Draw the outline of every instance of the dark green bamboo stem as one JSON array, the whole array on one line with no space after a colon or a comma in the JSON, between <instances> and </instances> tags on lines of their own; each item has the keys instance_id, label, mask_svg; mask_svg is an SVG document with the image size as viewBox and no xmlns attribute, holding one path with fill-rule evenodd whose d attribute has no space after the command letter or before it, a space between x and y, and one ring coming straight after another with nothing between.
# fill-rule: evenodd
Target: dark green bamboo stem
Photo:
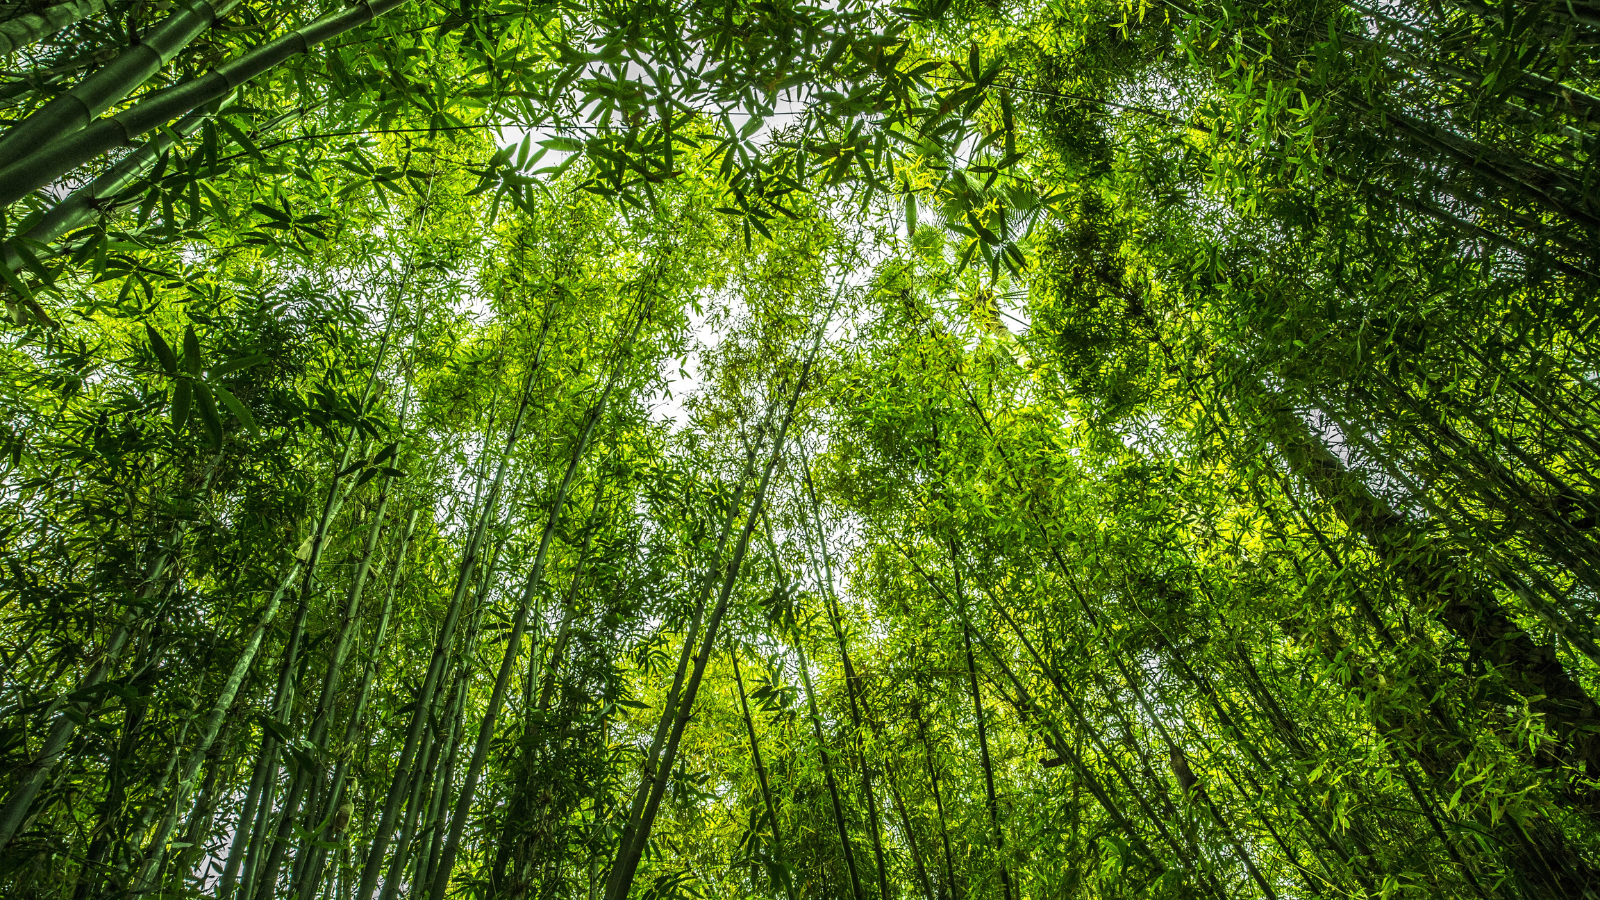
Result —
<instances>
[{"instance_id":1,"label":"dark green bamboo stem","mask_svg":"<svg viewBox=\"0 0 1600 900\"><path fill-rule=\"evenodd\" d=\"M638 793L649 793L633 833L625 832L608 885L606 900L626 900L637 867L648 841L655 814L664 795L682 735L692 713L694 700L710 656L714 649L721 621L725 613L753 532L759 519L773 471L781 455L788 429L792 422L796 406L807 384L832 313L831 306L818 330L774 438L772 452L765 465L747 517L723 579L716 605L709 618L693 671L685 685L682 699L678 702L671 731L657 766L647 772ZM752 442L746 456L747 471L760 438ZM729 514L737 512L742 480Z\"/></svg>"},{"instance_id":2,"label":"dark green bamboo stem","mask_svg":"<svg viewBox=\"0 0 1600 900\"><path fill-rule=\"evenodd\" d=\"M429 900L442 900L452 873L477 786L491 745L500 708L513 673L532 602L544 580L544 571L552 541L582 460L596 429L606 413L608 401L620 381L639 332L647 318L648 306L641 302L639 311L600 397L586 415L583 430L572 448L566 468L551 504L536 554L514 616L513 626L479 730L460 795L451 818L449 836L444 845L442 857L429 892Z\"/></svg>"},{"instance_id":3,"label":"dark green bamboo stem","mask_svg":"<svg viewBox=\"0 0 1600 900\"><path fill-rule=\"evenodd\" d=\"M167 89L137 103L125 111L82 128L58 140L24 143L14 146L10 158L0 157L0 206L9 205L106 152L131 144L137 137L220 98L295 55L305 53L322 42L364 24L404 4L407 0L362 0L260 46L198 78Z\"/></svg>"},{"instance_id":4,"label":"dark green bamboo stem","mask_svg":"<svg viewBox=\"0 0 1600 900\"><path fill-rule=\"evenodd\" d=\"M857 900L864 900L865 895L863 891L853 848L830 755L827 750L828 741L823 732L821 720L809 671L809 664L802 641L797 635L795 643L802 683L806 697L810 720L829 795L834 821L839 837L842 855L846 864L853 897Z\"/></svg>"},{"instance_id":5,"label":"dark green bamboo stem","mask_svg":"<svg viewBox=\"0 0 1600 900\"><path fill-rule=\"evenodd\" d=\"M737 647L732 647L729 651L743 718L751 748L752 759L758 778L758 782L772 832L774 853L780 859L786 858L776 804L772 795L767 772L761 752L760 745L749 706L739 666ZM792 880L786 879L785 888L790 900L795 900Z\"/></svg>"},{"instance_id":6,"label":"dark green bamboo stem","mask_svg":"<svg viewBox=\"0 0 1600 900\"><path fill-rule=\"evenodd\" d=\"M803 443L797 442L800 458L802 478L809 501L812 523L816 533L816 543L821 560L824 605L845 674L846 691L851 713L855 748L860 761L863 788L868 808L868 820L878 878L879 898L889 900L886 866L883 849L882 830L870 762L866 750L861 708L865 701L861 695L862 687L850 657L834 582L831 552L821 518L821 510ZM1012 900L1008 892L1005 900Z\"/></svg>"},{"instance_id":7,"label":"dark green bamboo stem","mask_svg":"<svg viewBox=\"0 0 1600 900\"><path fill-rule=\"evenodd\" d=\"M467 588L471 581L484 531L498 504L498 497L511 456L521 432L534 383L534 376L542 361L550 320L547 313L541 330L538 347L526 378L516 415L508 436L489 495L483 504L464 553L449 606L438 636L382 813L364 864L360 883L356 896L357 900L370 900L377 883L386 849L391 838L395 820L408 792L412 768L427 718L444 671L448 651L460 618Z\"/></svg>"},{"instance_id":8,"label":"dark green bamboo stem","mask_svg":"<svg viewBox=\"0 0 1600 900\"><path fill-rule=\"evenodd\" d=\"M79 21L99 15L106 8L106 0L60 0L37 11L0 22L0 57L8 55L49 37Z\"/></svg>"},{"instance_id":9,"label":"dark green bamboo stem","mask_svg":"<svg viewBox=\"0 0 1600 900\"><path fill-rule=\"evenodd\" d=\"M201 767L240 687L248 674L282 598L298 573L300 561L295 559L250 630L230 672L200 724L200 737L185 762L164 816L146 846L143 863L135 882L135 890L140 891L149 886L163 860L169 838L180 814L198 780Z\"/></svg>"},{"instance_id":10,"label":"dark green bamboo stem","mask_svg":"<svg viewBox=\"0 0 1600 900\"><path fill-rule=\"evenodd\" d=\"M180 51L235 6L239 0L190 0L107 64L6 131L0 138L0 170L4 170L31 154L36 154L84 129L97 117L136 89L163 67ZM220 94L205 101L220 99ZM188 112L192 106L177 113Z\"/></svg>"}]
</instances>

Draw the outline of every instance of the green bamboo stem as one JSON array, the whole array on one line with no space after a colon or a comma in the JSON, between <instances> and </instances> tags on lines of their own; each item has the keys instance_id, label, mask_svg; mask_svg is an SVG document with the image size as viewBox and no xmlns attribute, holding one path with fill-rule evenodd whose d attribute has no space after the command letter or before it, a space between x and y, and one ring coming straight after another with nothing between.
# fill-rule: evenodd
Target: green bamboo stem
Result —
<instances>
[{"instance_id":1,"label":"green bamboo stem","mask_svg":"<svg viewBox=\"0 0 1600 900\"><path fill-rule=\"evenodd\" d=\"M747 698L738 661L739 651L736 646L728 649L733 670L743 718L750 744L752 757L764 805L772 831L775 855L781 860L786 858L777 808L770 788L768 776ZM790 900L796 900L792 880L785 878L785 891Z\"/></svg>"},{"instance_id":2,"label":"green bamboo stem","mask_svg":"<svg viewBox=\"0 0 1600 900\"><path fill-rule=\"evenodd\" d=\"M583 430L572 448L566 469L553 499L536 554L517 606L512 629L478 733L463 785L452 815L449 833L429 891L429 900L442 900L455 864L464 830L493 737L498 716L518 655L532 602L544 580L544 571L553 538L580 464L596 429L605 414L608 400L621 379L627 352L621 354L598 400L588 412ZM646 318L647 308L641 307L625 346L630 351Z\"/></svg>"},{"instance_id":3,"label":"green bamboo stem","mask_svg":"<svg viewBox=\"0 0 1600 900\"><path fill-rule=\"evenodd\" d=\"M62 0L38 11L0 22L0 58L48 38L79 21L99 15L106 8L106 0Z\"/></svg>"},{"instance_id":4,"label":"green bamboo stem","mask_svg":"<svg viewBox=\"0 0 1600 900\"><path fill-rule=\"evenodd\" d=\"M239 0L191 0L178 11L166 18L107 64L6 131L0 138L0 170L6 170L15 163L56 143L68 140L165 66L179 52L235 6ZM200 104L180 110L178 114L186 113ZM8 182L7 176L0 174L0 182ZM203 102L220 99L222 93Z\"/></svg>"},{"instance_id":5,"label":"green bamboo stem","mask_svg":"<svg viewBox=\"0 0 1600 900\"><path fill-rule=\"evenodd\" d=\"M692 712L694 700L715 642L754 529L761 513L773 470L782 454L787 431L793 419L796 406L807 384L836 302L824 316L779 426L751 506L725 575L690 677L684 687L684 694L676 709L671 731L659 762L640 785L641 793L648 787L649 795L634 832L630 836L626 831L608 885L606 900L625 900L649 837L655 816L665 792L681 738ZM747 453L747 468L757 445L753 442ZM737 511L739 491L730 510Z\"/></svg>"},{"instance_id":6,"label":"green bamboo stem","mask_svg":"<svg viewBox=\"0 0 1600 900\"><path fill-rule=\"evenodd\" d=\"M548 314L541 330L538 347L523 386L521 399L491 486L465 550L445 619L441 626L384 807L365 862L356 896L357 900L370 900L377 883L383 860L401 805L405 799L422 731L444 672L447 654L460 618L467 589L471 581L484 532L498 505L498 498L512 454L521 433L534 384L534 376L542 362L546 337L550 323Z\"/></svg>"},{"instance_id":7,"label":"green bamboo stem","mask_svg":"<svg viewBox=\"0 0 1600 900\"><path fill-rule=\"evenodd\" d=\"M34 244L45 244L85 226L106 213L107 202L121 194L155 166L158 160L174 146L179 138L191 136L209 119L225 108L234 98L230 95L186 114L168 129L163 129L139 147L118 160L104 172L54 205L27 231L6 242L0 249L5 264L15 272L22 270L23 262L12 241L20 240Z\"/></svg>"},{"instance_id":8,"label":"green bamboo stem","mask_svg":"<svg viewBox=\"0 0 1600 900\"><path fill-rule=\"evenodd\" d=\"M379 652L384 647L407 551L414 533L420 510L413 509L396 551L383 607L378 619L370 650L365 657L360 687L344 732L343 745L348 748L353 746L365 723L365 714L376 676ZM332 839L340 836L345 832L331 824L344 799L349 763L347 756L341 755L331 780L321 818L330 822L327 838ZM315 900L321 880L327 852L326 848L314 846L310 851L311 857L302 875L299 890L300 900Z\"/></svg>"},{"instance_id":9,"label":"green bamboo stem","mask_svg":"<svg viewBox=\"0 0 1600 900\"><path fill-rule=\"evenodd\" d=\"M327 733L345 665L355 638L358 611L389 503L393 478L386 476L368 529L362 554L347 594L335 645L330 654L318 703L307 739L314 753L325 753ZM314 772L307 766L297 768L283 803L283 811L267 862L261 886L276 885L276 875L284 855L289 850L302 798L308 788L314 789L316 780L320 780L320 771ZM306 827L315 829L317 822L306 822Z\"/></svg>"},{"instance_id":10,"label":"green bamboo stem","mask_svg":"<svg viewBox=\"0 0 1600 900\"><path fill-rule=\"evenodd\" d=\"M955 869L948 831L937 767L931 743L927 733L926 722L921 713L920 699L913 699L912 714L925 755L925 762L932 792L934 797L945 870L946 900L957 900L961 895L955 875Z\"/></svg>"},{"instance_id":11,"label":"green bamboo stem","mask_svg":"<svg viewBox=\"0 0 1600 900\"><path fill-rule=\"evenodd\" d=\"M744 464L718 534L694 608L694 612L682 645L674 676L643 763L641 780L634 792L614 863L607 880L607 898L611 895L622 868L617 862L631 853L641 828L658 769L657 765L671 729L675 711L689 672L689 666L708 604L716 573L721 569L723 555L757 459L757 447L764 436L779 405L778 397L773 399L757 429L755 441L747 446ZM501 876L497 870L495 882L499 885Z\"/></svg>"},{"instance_id":12,"label":"green bamboo stem","mask_svg":"<svg viewBox=\"0 0 1600 900\"><path fill-rule=\"evenodd\" d=\"M245 802L234 829L234 833L218 886L216 895L219 900L228 900L232 897L241 866L245 864L248 849L251 845L259 805L266 788L268 779L272 776L267 743L263 742L255 764L252 768L252 775L246 791Z\"/></svg>"},{"instance_id":13,"label":"green bamboo stem","mask_svg":"<svg viewBox=\"0 0 1600 900\"><path fill-rule=\"evenodd\" d=\"M0 157L0 206L8 205L49 184L77 167L111 150L130 145L139 136L222 97L293 56L308 52L314 46L366 23L404 4L407 0L362 0L258 47L221 66L206 75L162 91L113 116L97 121L55 141L13 147L13 157Z\"/></svg>"},{"instance_id":14,"label":"green bamboo stem","mask_svg":"<svg viewBox=\"0 0 1600 900\"><path fill-rule=\"evenodd\" d=\"M1425 537L1375 495L1311 434L1305 424L1262 388L1257 389L1261 396L1242 398L1264 421L1268 434L1292 471L1328 503L1352 531L1362 535L1377 554L1394 571L1411 593L1470 647L1501 667L1516 687L1540 711L1556 724L1572 758L1600 768L1600 737L1594 729L1600 724L1600 708L1564 668L1551 647L1536 644L1515 625L1495 597L1481 586L1453 572L1438 554L1428 554L1430 565L1415 550L1425 545Z\"/></svg>"},{"instance_id":15,"label":"green bamboo stem","mask_svg":"<svg viewBox=\"0 0 1600 900\"><path fill-rule=\"evenodd\" d=\"M184 764L165 814L145 848L143 863L135 881L135 891L142 891L150 885L166 853L168 841L180 812L197 783L201 767L238 691L249 671L282 598L292 583L301 563L295 559L260 613L215 700L201 721L199 738Z\"/></svg>"},{"instance_id":16,"label":"green bamboo stem","mask_svg":"<svg viewBox=\"0 0 1600 900\"><path fill-rule=\"evenodd\" d=\"M882 831L872 773L865 746L861 708L865 702L859 677L850 658L834 581L831 552L822 525L820 507L803 443L796 441L800 453L802 478L810 504L811 517L816 533L816 543L820 553L823 578L823 597L825 609L837 646L845 674L846 691L851 712L855 748L860 760L863 786L868 808L868 818L878 878L880 900L888 900L887 868L883 850ZM1011 900L1009 889L1005 900Z\"/></svg>"},{"instance_id":17,"label":"green bamboo stem","mask_svg":"<svg viewBox=\"0 0 1600 900\"><path fill-rule=\"evenodd\" d=\"M986 717L978 684L976 668L972 650L970 629L963 625L962 632L969 691L974 710L980 749L980 759L985 781L986 804L995 845L995 851L998 858L1004 898L1012 900L1012 886L1009 871L1005 861L1005 847L1004 830L1000 821L999 810L988 740ZM959 603L962 599L960 575L958 570L956 576L956 588Z\"/></svg>"},{"instance_id":18,"label":"green bamboo stem","mask_svg":"<svg viewBox=\"0 0 1600 900\"><path fill-rule=\"evenodd\" d=\"M931 880L914 832L907 808L896 779L894 766L890 763L886 768L887 779L895 806L918 879L923 891L923 900L936 900Z\"/></svg>"},{"instance_id":19,"label":"green bamboo stem","mask_svg":"<svg viewBox=\"0 0 1600 900\"><path fill-rule=\"evenodd\" d=\"M472 680L481 623L488 609L492 576L509 535L502 535L480 580L474 617L458 665L458 697L452 714L447 743L449 750L425 810L421 837L426 839L427 852L419 852L411 885L414 892L429 883L428 873L437 870L445 834L442 817L448 805L465 724L465 708L466 692Z\"/></svg>"},{"instance_id":20,"label":"green bamboo stem","mask_svg":"<svg viewBox=\"0 0 1600 900\"><path fill-rule=\"evenodd\" d=\"M815 699L815 694L809 671L809 664L802 641L797 634L795 642L803 688L805 692L809 714L831 804L831 808L850 882L853 897L857 900L865 898L843 809L830 755L827 750L827 742L822 729L821 718Z\"/></svg>"}]
</instances>

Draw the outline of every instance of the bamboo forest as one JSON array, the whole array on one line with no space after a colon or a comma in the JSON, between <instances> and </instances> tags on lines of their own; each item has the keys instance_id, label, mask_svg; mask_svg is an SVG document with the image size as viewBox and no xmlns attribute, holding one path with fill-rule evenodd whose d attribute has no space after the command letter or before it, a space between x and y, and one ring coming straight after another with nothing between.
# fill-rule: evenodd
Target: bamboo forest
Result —
<instances>
[{"instance_id":1,"label":"bamboo forest","mask_svg":"<svg viewBox=\"0 0 1600 900\"><path fill-rule=\"evenodd\" d=\"M1600 0L0 0L0 897L9 900L1247 900L1600 898Z\"/></svg>"}]
</instances>

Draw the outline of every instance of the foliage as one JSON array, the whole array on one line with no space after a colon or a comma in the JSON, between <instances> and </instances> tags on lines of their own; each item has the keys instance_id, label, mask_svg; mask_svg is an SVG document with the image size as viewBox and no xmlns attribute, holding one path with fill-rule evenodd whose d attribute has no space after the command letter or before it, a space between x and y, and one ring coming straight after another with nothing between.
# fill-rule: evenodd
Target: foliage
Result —
<instances>
[{"instance_id":1,"label":"foliage","mask_svg":"<svg viewBox=\"0 0 1600 900\"><path fill-rule=\"evenodd\" d=\"M6 897L677 898L1592 897L1600 880L1600 397L1596 396L1600 216L1594 182L1600 9L1579 0L1522 4L1132 0L452 4L375 0L323 8L258 1L19 0L1 5L0 267L9 318L0 346L0 884Z\"/></svg>"}]
</instances>

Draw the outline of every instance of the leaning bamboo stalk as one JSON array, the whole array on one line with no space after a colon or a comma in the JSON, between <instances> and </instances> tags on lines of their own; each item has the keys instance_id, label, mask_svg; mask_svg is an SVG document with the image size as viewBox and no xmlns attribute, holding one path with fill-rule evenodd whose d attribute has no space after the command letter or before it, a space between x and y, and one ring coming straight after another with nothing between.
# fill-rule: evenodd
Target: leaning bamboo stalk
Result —
<instances>
[{"instance_id":1,"label":"leaning bamboo stalk","mask_svg":"<svg viewBox=\"0 0 1600 900\"><path fill-rule=\"evenodd\" d=\"M36 12L10 19L0 24L0 56L8 55L43 40L80 21L98 15L105 9L106 0L62 0Z\"/></svg>"},{"instance_id":2,"label":"leaning bamboo stalk","mask_svg":"<svg viewBox=\"0 0 1600 900\"><path fill-rule=\"evenodd\" d=\"M781 860L785 855L782 834L775 802L771 792L768 776L743 683L738 660L739 649L735 646L728 649L740 703L741 711L750 744L752 756L764 805L767 812L773 836L774 849ZM796 900L792 880L785 878L785 888L790 900Z\"/></svg>"},{"instance_id":3,"label":"leaning bamboo stalk","mask_svg":"<svg viewBox=\"0 0 1600 900\"><path fill-rule=\"evenodd\" d=\"M1143 856L1154 862L1160 861L1122 810L1079 753L1071 748L1057 724L1047 715L1035 715L1036 721L1046 730L1055 746L1064 752L1076 772L1117 827ZM1004 658L980 634L980 645L991 657L1017 693L1017 698L1006 697L1019 711L1039 709L1025 685L1016 675ZM906 549L897 546L902 555L937 595L944 598L943 591ZM1075 703L1069 705L1083 731L1090 733L1100 747L1099 736L1088 722L1083 719ZM1025 645L1034 656L1036 665L1043 666L1043 661L1020 634ZM1156 819L1148 807L1142 807L1148 819ZM1102 755L1113 762L1102 748ZM1142 796L1135 794L1136 799L1142 801Z\"/></svg>"},{"instance_id":4,"label":"leaning bamboo stalk","mask_svg":"<svg viewBox=\"0 0 1600 900\"><path fill-rule=\"evenodd\" d=\"M341 455L330 479L327 495L316 525L303 548L305 564L295 615L285 648L276 695L275 712L281 721L288 721L298 683L292 676L297 664L303 668L305 662L299 656L309 614L313 582L332 524L355 486L348 478L357 435L353 429L345 438ZM285 844L283 840L273 841L264 861L258 858L267 839L268 816L257 830L246 856L246 880L241 889L241 900L250 900L263 890L275 890L276 872ZM377 356L368 374L359 409L364 411L374 395L378 376L398 317L390 310L379 346ZM295 815L304 774L298 769L291 781L284 805L278 814L280 827L291 825ZM262 741L261 756L275 760L270 764L275 768L279 741L268 734ZM409 277L411 262L408 258L396 304L404 291L404 280ZM269 778L265 786L268 798L276 787Z\"/></svg>"},{"instance_id":5,"label":"leaning bamboo stalk","mask_svg":"<svg viewBox=\"0 0 1600 900\"><path fill-rule=\"evenodd\" d=\"M307 739L314 753L324 752L327 733L344 668L355 637L357 614L387 511L394 478L386 475L366 537L362 554L347 595L336 643L330 655L318 704ZM284 854L288 851L301 800L306 790L314 787L314 780L319 778L320 772L314 773L308 766L297 767L284 801L283 810L276 836L266 864L266 877L260 882L263 886L276 884L276 875Z\"/></svg>"},{"instance_id":6,"label":"leaning bamboo stalk","mask_svg":"<svg viewBox=\"0 0 1600 900\"><path fill-rule=\"evenodd\" d=\"M132 143L137 137L220 98L281 63L404 4L407 0L363 0L253 49L201 77L162 91L118 114L95 122L61 139L13 148L16 155L0 160L0 206L11 204L106 152Z\"/></svg>"},{"instance_id":7,"label":"leaning bamboo stalk","mask_svg":"<svg viewBox=\"0 0 1600 900\"><path fill-rule=\"evenodd\" d=\"M894 772L894 765L886 765L886 773L891 792L917 875L923 891L924 900L935 900L932 884L912 827L904 799L901 794Z\"/></svg>"},{"instance_id":8,"label":"leaning bamboo stalk","mask_svg":"<svg viewBox=\"0 0 1600 900\"><path fill-rule=\"evenodd\" d=\"M1012 889L1009 871L1005 863L1005 847L1004 830L1000 821L999 810L988 738L986 716L978 683L975 662L973 658L970 629L963 625L962 634L970 697L973 705L979 741L981 763L985 781L986 804L995 845L995 851L999 859L1000 876L1005 900L1012 900ZM960 599L960 585L958 573L957 592Z\"/></svg>"},{"instance_id":9,"label":"leaning bamboo stalk","mask_svg":"<svg viewBox=\"0 0 1600 900\"><path fill-rule=\"evenodd\" d=\"M822 726L803 642L797 634L795 644L809 715L817 745L817 749L830 799L831 807L852 890L852 896L857 900L865 900L854 852L843 810L838 787Z\"/></svg>"},{"instance_id":10,"label":"leaning bamboo stalk","mask_svg":"<svg viewBox=\"0 0 1600 900\"><path fill-rule=\"evenodd\" d=\"M435 787L423 812L424 823L419 840L416 866L410 884L415 891L429 883L428 874L436 869L442 852L445 834L442 818L450 801L450 787L453 783L465 725L465 697L472 678L481 622L488 609L489 597L493 574L508 536L502 536L480 581L473 624L465 641L458 668L458 700L452 717L448 739L449 750L443 767L435 782ZM425 843L426 853L420 849Z\"/></svg>"},{"instance_id":11,"label":"leaning bamboo stalk","mask_svg":"<svg viewBox=\"0 0 1600 900\"><path fill-rule=\"evenodd\" d=\"M34 225L1 248L5 264L15 272L24 264L13 243L17 239L36 244L45 244L86 225L107 211L107 201L116 197L153 168L162 155L172 148L179 138L189 137L230 103L231 95L187 113L168 129L163 129L138 148L119 159L103 173L52 206Z\"/></svg>"},{"instance_id":12,"label":"leaning bamboo stalk","mask_svg":"<svg viewBox=\"0 0 1600 900\"><path fill-rule=\"evenodd\" d=\"M267 755L264 747L257 757L247 789L243 808L240 812L229 851L224 864L216 895L221 900L228 900L233 894L241 866L245 865L260 801L265 792L268 779L272 776Z\"/></svg>"},{"instance_id":13,"label":"leaning bamboo stalk","mask_svg":"<svg viewBox=\"0 0 1600 900\"><path fill-rule=\"evenodd\" d=\"M29 115L0 136L0 168L8 167L55 142L68 140L166 65L179 52L235 6L239 0L191 0L102 67L73 87Z\"/></svg>"},{"instance_id":14,"label":"leaning bamboo stalk","mask_svg":"<svg viewBox=\"0 0 1600 900\"><path fill-rule=\"evenodd\" d=\"M429 891L430 900L442 900L452 873L477 786L493 737L497 718L516 662L532 601L544 579L544 570L555 531L580 464L597 427L604 416L608 401L620 380L628 357L647 315L647 307L642 306L627 340L625 351L621 353L600 397L587 414L584 429L572 448L565 472L554 497L534 560L517 606L512 629L479 730L460 794L452 815L449 833Z\"/></svg>"},{"instance_id":15,"label":"leaning bamboo stalk","mask_svg":"<svg viewBox=\"0 0 1600 900\"><path fill-rule=\"evenodd\" d=\"M687 679L696 641L706 613L716 573L721 569L723 556L745 494L747 483L755 469L758 448L782 400L774 396L757 428L755 440L746 448L745 460L706 569L691 621L683 642L673 681L663 704L662 711L642 766L642 778L634 793L617 852L617 860L629 853L641 828L663 749L668 739L677 705ZM619 867L614 864L607 882L607 896L613 890L612 883L619 875ZM497 863L496 884L501 879Z\"/></svg>"},{"instance_id":16,"label":"leaning bamboo stalk","mask_svg":"<svg viewBox=\"0 0 1600 900\"><path fill-rule=\"evenodd\" d=\"M921 715L920 700L914 698L912 710L913 718L917 727L919 739L925 754L925 762L929 777L930 786L934 796L945 869L945 882L949 898L959 898L960 894L955 877L952 854L938 773L931 743L928 736L925 718Z\"/></svg>"},{"instance_id":17,"label":"leaning bamboo stalk","mask_svg":"<svg viewBox=\"0 0 1600 900\"><path fill-rule=\"evenodd\" d=\"M649 788L649 794L636 831L630 837L626 832L608 885L607 900L625 900L644 850L676 757L678 746L693 709L694 700L716 641L720 625L762 509L773 471L782 455L785 439L800 397L806 386L833 311L831 306L821 323L775 436L772 453L767 460L748 515L723 579L717 602L706 624L706 631L691 674L675 713L672 729L659 763L640 786ZM747 459L753 454L756 445L752 443Z\"/></svg>"},{"instance_id":18,"label":"leaning bamboo stalk","mask_svg":"<svg viewBox=\"0 0 1600 900\"><path fill-rule=\"evenodd\" d=\"M512 453L521 434L538 369L542 361L550 320L546 317L533 362L526 376L521 398L489 494L478 513L477 521L464 552L452 597L438 636L382 813L364 864L356 900L369 900L376 886L385 853L411 777L411 770L422 736L422 731L444 671L448 650L453 640L484 533L496 507Z\"/></svg>"},{"instance_id":19,"label":"leaning bamboo stalk","mask_svg":"<svg viewBox=\"0 0 1600 900\"><path fill-rule=\"evenodd\" d=\"M861 694L861 681L850 658L834 581L831 552L822 524L820 507L803 442L796 441L800 454L802 480L805 487L821 562L824 606L838 649L845 676L846 692L851 713L855 747L861 764L862 783L866 799L879 887L879 898L889 898L881 825L872 772L866 749L861 708L865 701ZM1005 900L1011 900L1008 890Z\"/></svg>"},{"instance_id":20,"label":"leaning bamboo stalk","mask_svg":"<svg viewBox=\"0 0 1600 900\"><path fill-rule=\"evenodd\" d=\"M378 655L385 643L400 579L419 513L415 508L410 515L407 526L398 546L385 598L372 641L372 650L366 655L360 687L344 734L343 745L351 747L361 731L376 674ZM322 818L328 822L334 838L343 833L348 826L348 820L341 825L336 818L344 800L349 760L342 754L332 777ZM312 855L301 877L300 894L302 900L312 900L316 896L326 858L326 848L313 845Z\"/></svg>"},{"instance_id":21,"label":"leaning bamboo stalk","mask_svg":"<svg viewBox=\"0 0 1600 900\"><path fill-rule=\"evenodd\" d=\"M222 723L253 663L282 598L298 573L302 561L295 558L260 614L221 689L201 722L199 739L186 760L164 817L146 846L143 863L135 882L135 891L143 891L150 883L166 854L166 845L182 808L198 781L200 770Z\"/></svg>"}]
</instances>

